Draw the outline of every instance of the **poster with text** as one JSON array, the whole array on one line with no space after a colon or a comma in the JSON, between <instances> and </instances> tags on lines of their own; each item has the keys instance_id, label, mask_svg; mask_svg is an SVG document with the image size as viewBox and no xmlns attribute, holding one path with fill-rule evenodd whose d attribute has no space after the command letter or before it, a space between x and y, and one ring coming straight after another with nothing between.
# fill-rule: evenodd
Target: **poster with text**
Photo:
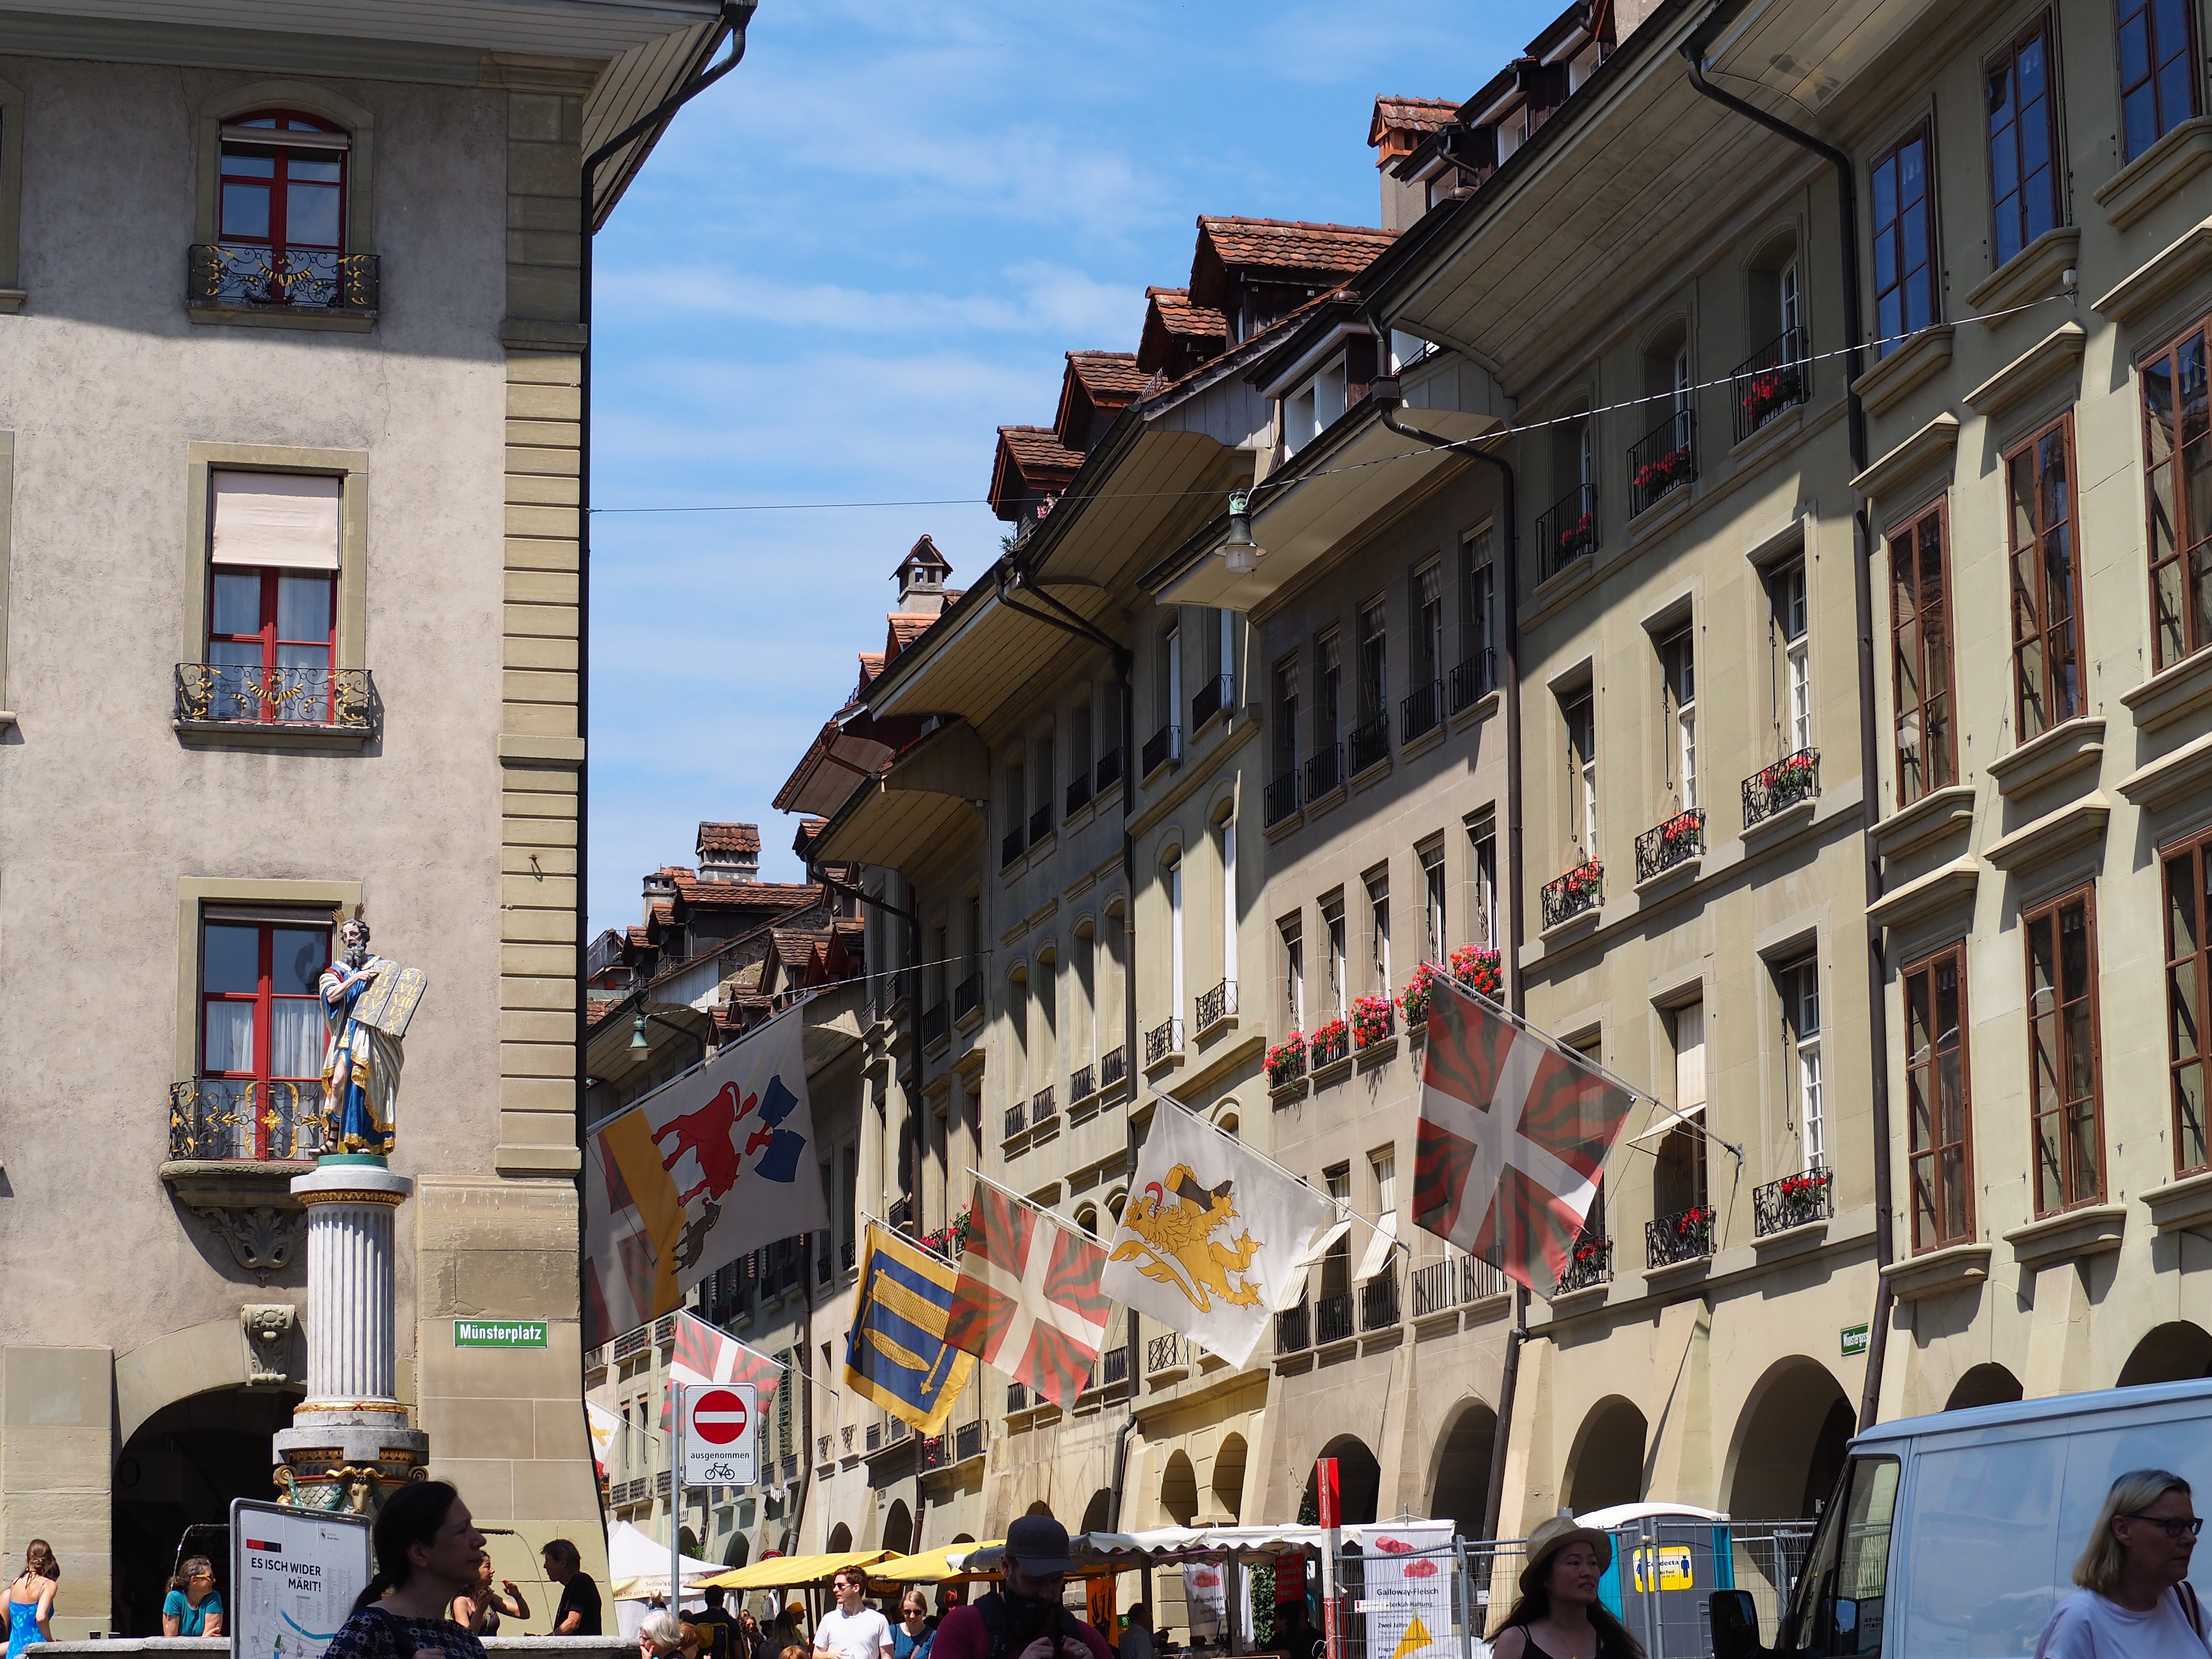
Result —
<instances>
[{"instance_id":1,"label":"poster with text","mask_svg":"<svg viewBox=\"0 0 2212 1659\"><path fill-rule=\"evenodd\" d=\"M1364 1588L1359 1601L1364 1617L1367 1659L1456 1659L1458 1647L1455 1633L1453 1523L1449 1521L1363 1528Z\"/></svg>"}]
</instances>

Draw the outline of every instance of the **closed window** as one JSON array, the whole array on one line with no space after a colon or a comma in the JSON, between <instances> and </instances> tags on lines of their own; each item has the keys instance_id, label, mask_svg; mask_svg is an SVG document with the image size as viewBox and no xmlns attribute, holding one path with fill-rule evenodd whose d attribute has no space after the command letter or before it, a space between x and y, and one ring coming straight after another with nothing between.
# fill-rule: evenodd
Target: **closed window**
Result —
<instances>
[{"instance_id":1,"label":"closed window","mask_svg":"<svg viewBox=\"0 0 2212 1659\"><path fill-rule=\"evenodd\" d=\"M1597 781L1593 693L1586 688L1563 699L1561 707L1566 736L1569 776L1569 835L1577 853L1583 858L1594 860L1597 855Z\"/></svg>"},{"instance_id":2,"label":"closed window","mask_svg":"<svg viewBox=\"0 0 2212 1659\"><path fill-rule=\"evenodd\" d=\"M1808 1170L1826 1167L1826 1127L1823 1089L1820 1002L1816 959L1809 957L1781 969L1776 977L1781 997L1794 1114L1799 1127L1805 1167Z\"/></svg>"},{"instance_id":3,"label":"closed window","mask_svg":"<svg viewBox=\"0 0 2212 1659\"><path fill-rule=\"evenodd\" d=\"M1486 809L1468 822L1472 866L1476 943L1496 949L1500 940L1497 912L1497 849L1494 811Z\"/></svg>"},{"instance_id":4,"label":"closed window","mask_svg":"<svg viewBox=\"0 0 2212 1659\"><path fill-rule=\"evenodd\" d=\"M2029 913L2023 921L2027 947L2031 1107L2035 1148L2037 1214L2046 1214L2097 1200L2103 1191L2100 1064L2095 1012L2096 958L2092 891L2086 887Z\"/></svg>"},{"instance_id":5,"label":"closed window","mask_svg":"<svg viewBox=\"0 0 2212 1659\"><path fill-rule=\"evenodd\" d=\"M1944 513L1939 506L1892 535L1889 544L1892 574L1897 805L1901 808L1957 781L1950 704L1951 651Z\"/></svg>"},{"instance_id":6,"label":"closed window","mask_svg":"<svg viewBox=\"0 0 2212 1659\"><path fill-rule=\"evenodd\" d=\"M220 240L226 244L258 246L270 249L272 265L283 265L284 255L297 250L310 257L293 263L293 269L312 269L313 254L341 252L344 246L344 189L349 139L328 123L294 112L262 112L223 123L221 154Z\"/></svg>"},{"instance_id":7,"label":"closed window","mask_svg":"<svg viewBox=\"0 0 2212 1659\"><path fill-rule=\"evenodd\" d=\"M1359 686L1362 722L1381 719L1387 710L1388 699L1385 614L1383 606L1379 602L1364 609L1359 617L1358 662Z\"/></svg>"},{"instance_id":8,"label":"closed window","mask_svg":"<svg viewBox=\"0 0 2212 1659\"><path fill-rule=\"evenodd\" d=\"M2013 451L2006 458L2012 562L2013 622L2017 740L2023 743L2081 713L2081 646L2075 555L2072 544L2070 415Z\"/></svg>"},{"instance_id":9,"label":"closed window","mask_svg":"<svg viewBox=\"0 0 2212 1659\"><path fill-rule=\"evenodd\" d=\"M211 720L327 724L333 719L333 655L336 644L341 480L332 477L213 470L206 717Z\"/></svg>"},{"instance_id":10,"label":"closed window","mask_svg":"<svg viewBox=\"0 0 2212 1659\"><path fill-rule=\"evenodd\" d=\"M1699 805L1698 755L1696 672L1692 629L1686 624L1660 642L1667 728L1661 736L1662 753L1669 761L1668 772L1680 810L1686 811Z\"/></svg>"},{"instance_id":11,"label":"closed window","mask_svg":"<svg viewBox=\"0 0 2212 1659\"><path fill-rule=\"evenodd\" d=\"M1874 228L1874 273L1878 355L1885 356L1903 343L1903 337L1930 325L1935 320L1936 286L1933 258L1933 202L1929 177L1929 129L1925 124L1875 160L1870 168Z\"/></svg>"},{"instance_id":12,"label":"closed window","mask_svg":"<svg viewBox=\"0 0 2212 1659\"><path fill-rule=\"evenodd\" d=\"M2000 267L2039 237L2063 222L2059 172L2056 163L2057 134L2056 89L2049 17L2040 18L1986 65L1985 82L1993 214L1993 263Z\"/></svg>"},{"instance_id":13,"label":"closed window","mask_svg":"<svg viewBox=\"0 0 2212 1659\"><path fill-rule=\"evenodd\" d=\"M2144 406L2148 534L2156 667L2163 668L2212 644L2212 409L2208 396L2208 355L2212 355L2212 325L2202 323L2142 365L2141 378Z\"/></svg>"},{"instance_id":14,"label":"closed window","mask_svg":"<svg viewBox=\"0 0 2212 1659\"><path fill-rule=\"evenodd\" d=\"M1906 968L1903 975L1905 1026L1905 1067L1914 1249L1927 1250L1969 1240L1974 1228L1969 1066L1965 1036L1967 1006L1965 946L1960 942Z\"/></svg>"},{"instance_id":15,"label":"closed window","mask_svg":"<svg viewBox=\"0 0 2212 1659\"><path fill-rule=\"evenodd\" d=\"M1776 668L1781 754L1792 754L1812 748L1808 613L1805 563L1801 558L1777 569L1770 580L1771 623L1778 655Z\"/></svg>"},{"instance_id":16,"label":"closed window","mask_svg":"<svg viewBox=\"0 0 2212 1659\"><path fill-rule=\"evenodd\" d=\"M1341 891L1322 901L1321 909L1327 936L1328 985L1333 1005L1333 1018L1346 1018L1348 1009L1348 960L1346 921Z\"/></svg>"},{"instance_id":17,"label":"closed window","mask_svg":"<svg viewBox=\"0 0 2212 1659\"><path fill-rule=\"evenodd\" d=\"M1443 963L1448 950L1445 861L1442 839L1440 836L1417 849L1423 875L1425 959L1433 963Z\"/></svg>"},{"instance_id":18,"label":"closed window","mask_svg":"<svg viewBox=\"0 0 2212 1659\"><path fill-rule=\"evenodd\" d=\"M1279 779L1292 776L1297 763L1297 730L1300 705L1297 658L1290 656L1278 664L1274 671L1273 710L1275 762L1273 776Z\"/></svg>"},{"instance_id":19,"label":"closed window","mask_svg":"<svg viewBox=\"0 0 2212 1659\"><path fill-rule=\"evenodd\" d=\"M1468 696L1479 695L1494 683L1491 653L1495 643L1494 571L1492 530L1486 527L1462 541L1461 661L1474 665Z\"/></svg>"},{"instance_id":20,"label":"closed window","mask_svg":"<svg viewBox=\"0 0 2212 1659\"><path fill-rule=\"evenodd\" d=\"M236 1102L240 1114L230 1156L262 1158L272 1155L270 1141L274 1107L270 1084L319 1084L328 1034L317 981L331 962L331 927L325 920L304 917L296 921L207 918L202 923L200 960L200 1073L203 1095ZM258 1109L248 1104L258 1097L264 1103Z\"/></svg>"},{"instance_id":21,"label":"closed window","mask_svg":"<svg viewBox=\"0 0 2212 1659\"><path fill-rule=\"evenodd\" d=\"M2201 840L2166 852L2163 859L2166 912L2165 951L2167 997L2172 1124L2175 1173L2180 1176L2212 1167L2212 1141L2207 1134L2205 1034L2212 1026L2212 840Z\"/></svg>"},{"instance_id":22,"label":"closed window","mask_svg":"<svg viewBox=\"0 0 2212 1659\"><path fill-rule=\"evenodd\" d=\"M1288 1031L1303 1031L1305 1028L1305 969L1302 919L1295 915L1279 920L1278 926L1284 954L1285 1003L1283 1010Z\"/></svg>"},{"instance_id":23,"label":"closed window","mask_svg":"<svg viewBox=\"0 0 2212 1659\"><path fill-rule=\"evenodd\" d=\"M1315 716L1316 748L1328 750L1342 740L1341 717L1342 672L1340 636L1333 632L1318 641Z\"/></svg>"},{"instance_id":24,"label":"closed window","mask_svg":"<svg viewBox=\"0 0 2212 1659\"><path fill-rule=\"evenodd\" d=\"M1441 683L1445 667L1444 617L1441 568L1431 563L1415 574L1414 586L1416 635L1414 642L1416 658L1414 680L1416 689Z\"/></svg>"},{"instance_id":25,"label":"closed window","mask_svg":"<svg viewBox=\"0 0 2212 1659\"><path fill-rule=\"evenodd\" d=\"M1388 872L1386 868L1370 872L1364 879L1369 902L1369 938L1372 981L1376 993L1387 994L1392 983L1389 886Z\"/></svg>"},{"instance_id":26,"label":"closed window","mask_svg":"<svg viewBox=\"0 0 2212 1659\"><path fill-rule=\"evenodd\" d=\"M2118 0L2118 42L2125 158L2131 160L2143 153L2168 131L2197 114L2198 99L2197 73L2191 46L2191 9L2185 0Z\"/></svg>"}]
</instances>

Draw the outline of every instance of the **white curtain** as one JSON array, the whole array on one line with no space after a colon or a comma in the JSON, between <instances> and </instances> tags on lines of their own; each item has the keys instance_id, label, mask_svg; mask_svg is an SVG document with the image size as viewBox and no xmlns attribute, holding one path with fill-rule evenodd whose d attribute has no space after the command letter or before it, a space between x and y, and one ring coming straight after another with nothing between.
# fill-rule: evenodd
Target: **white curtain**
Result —
<instances>
[{"instance_id":1,"label":"white curtain","mask_svg":"<svg viewBox=\"0 0 2212 1659\"><path fill-rule=\"evenodd\" d=\"M320 1075L328 1033L319 1000L285 998L273 1001L271 1077L304 1079Z\"/></svg>"},{"instance_id":2,"label":"white curtain","mask_svg":"<svg viewBox=\"0 0 2212 1659\"><path fill-rule=\"evenodd\" d=\"M252 1073L254 1060L254 1006L252 1003L223 1001L206 1004L205 1070L210 1073Z\"/></svg>"}]
</instances>

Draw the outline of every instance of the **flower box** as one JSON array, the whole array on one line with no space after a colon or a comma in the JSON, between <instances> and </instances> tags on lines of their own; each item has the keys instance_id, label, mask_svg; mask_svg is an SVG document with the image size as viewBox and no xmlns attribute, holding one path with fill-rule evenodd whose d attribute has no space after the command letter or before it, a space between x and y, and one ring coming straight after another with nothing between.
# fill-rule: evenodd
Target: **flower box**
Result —
<instances>
[{"instance_id":1,"label":"flower box","mask_svg":"<svg viewBox=\"0 0 2212 1659\"><path fill-rule=\"evenodd\" d=\"M1364 1049L1380 1042L1392 1035L1395 1024L1395 1001L1386 994L1358 997L1354 1002L1352 1017L1352 1027L1354 1048Z\"/></svg>"},{"instance_id":2,"label":"flower box","mask_svg":"<svg viewBox=\"0 0 2212 1659\"><path fill-rule=\"evenodd\" d=\"M1310 1064L1316 1070L1344 1059L1349 1052L1350 1033L1346 1022L1340 1018L1328 1022L1311 1034L1309 1042Z\"/></svg>"},{"instance_id":3,"label":"flower box","mask_svg":"<svg viewBox=\"0 0 2212 1659\"><path fill-rule=\"evenodd\" d=\"M1476 994L1496 1001L1503 996L1502 955L1497 949L1471 945L1457 947L1450 952L1449 965L1454 978Z\"/></svg>"},{"instance_id":4,"label":"flower box","mask_svg":"<svg viewBox=\"0 0 2212 1659\"><path fill-rule=\"evenodd\" d=\"M1268 1049L1263 1062L1268 1088L1272 1091L1282 1089L1303 1079L1306 1074L1308 1057L1307 1038L1294 1030L1284 1042Z\"/></svg>"}]
</instances>

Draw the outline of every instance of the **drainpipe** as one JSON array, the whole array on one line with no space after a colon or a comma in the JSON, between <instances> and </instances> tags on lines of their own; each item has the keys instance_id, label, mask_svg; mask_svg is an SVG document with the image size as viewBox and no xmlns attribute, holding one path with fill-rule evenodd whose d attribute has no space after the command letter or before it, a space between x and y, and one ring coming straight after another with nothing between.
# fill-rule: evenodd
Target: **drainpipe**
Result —
<instances>
[{"instance_id":1,"label":"drainpipe","mask_svg":"<svg viewBox=\"0 0 2212 1659\"><path fill-rule=\"evenodd\" d=\"M1403 405L1400 382L1395 375L1379 378L1370 385L1370 397L1382 410L1382 423L1392 431L1425 443L1446 447L1496 469L1500 486L1502 617L1499 630L1507 773L1509 950L1504 954L1509 1010L1517 1016L1525 1013L1525 984L1518 959L1525 935L1522 897L1524 869L1521 687L1517 647L1517 499L1516 470L1504 457L1475 447L1481 440L1450 441L1407 424L1399 416ZM1516 1284L1514 1290L1514 1320L1506 1339L1481 1536L1494 1539L1502 1513L1508 1444L1522 1350L1526 1339L1527 1289ZM1370 316L1379 338L1388 339L1387 331Z\"/></svg>"},{"instance_id":2,"label":"drainpipe","mask_svg":"<svg viewBox=\"0 0 2212 1659\"><path fill-rule=\"evenodd\" d=\"M1893 1261L1893 1210L1886 990L1887 975L1882 928L1869 918L1865 939L1869 981L1869 1023L1877 1279L1858 1425L1862 1432L1877 1422L1893 1291L1886 1270ZM1858 281L1855 167L1847 154L1710 82L1702 70L1703 52L1728 9L1724 0L1682 46L1690 83L1696 91L1828 161L1836 173L1848 377L1854 383L1860 374L1863 332ZM1883 878L1874 831L1880 819L1871 577L1871 534L1864 499L1853 491L1854 586L1858 662L1863 885L1869 911L1882 896ZM1868 465L1865 415L1857 392L1847 387L1847 430L1854 475Z\"/></svg>"}]
</instances>

